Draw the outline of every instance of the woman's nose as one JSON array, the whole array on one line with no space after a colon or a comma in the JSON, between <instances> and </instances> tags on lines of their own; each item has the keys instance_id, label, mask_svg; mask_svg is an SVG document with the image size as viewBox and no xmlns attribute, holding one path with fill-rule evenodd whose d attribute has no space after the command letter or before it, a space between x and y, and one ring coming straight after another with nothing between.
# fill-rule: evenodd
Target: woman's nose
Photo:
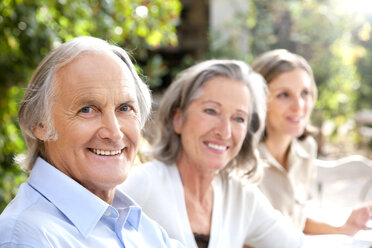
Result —
<instances>
[{"instance_id":1,"label":"woman's nose","mask_svg":"<svg viewBox=\"0 0 372 248\"><path fill-rule=\"evenodd\" d=\"M305 100L301 97L295 97L292 102L292 108L296 110L300 110L304 108L305 104Z\"/></svg>"},{"instance_id":2,"label":"woman's nose","mask_svg":"<svg viewBox=\"0 0 372 248\"><path fill-rule=\"evenodd\" d=\"M219 122L217 124L216 130L218 135L223 139L227 139L231 137L231 126L230 119L226 117L222 116L224 117L221 117Z\"/></svg>"}]
</instances>

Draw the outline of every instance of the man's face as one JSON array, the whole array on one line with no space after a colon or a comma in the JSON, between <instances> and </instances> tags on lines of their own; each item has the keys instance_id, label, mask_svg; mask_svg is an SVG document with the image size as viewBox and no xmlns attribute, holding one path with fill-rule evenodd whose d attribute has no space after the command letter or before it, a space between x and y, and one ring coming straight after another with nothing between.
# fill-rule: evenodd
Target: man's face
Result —
<instances>
[{"instance_id":1,"label":"man's face","mask_svg":"<svg viewBox=\"0 0 372 248\"><path fill-rule=\"evenodd\" d=\"M56 96L52 112L53 122L59 138L55 141L45 141L47 160L58 169L94 193L109 191L125 180L136 155L141 125L140 122L139 111L134 82L129 70L121 60L113 54L102 52L91 52L81 54L70 63L59 70L56 75ZM37 127L35 133L43 138L43 127Z\"/></svg>"}]
</instances>

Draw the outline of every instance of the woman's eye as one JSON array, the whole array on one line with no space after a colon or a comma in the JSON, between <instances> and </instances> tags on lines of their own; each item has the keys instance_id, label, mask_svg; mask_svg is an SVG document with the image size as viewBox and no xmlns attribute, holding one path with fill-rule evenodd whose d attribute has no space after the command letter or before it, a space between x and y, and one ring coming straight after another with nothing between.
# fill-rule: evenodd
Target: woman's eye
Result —
<instances>
[{"instance_id":1,"label":"woman's eye","mask_svg":"<svg viewBox=\"0 0 372 248\"><path fill-rule=\"evenodd\" d=\"M278 98L285 98L289 95L286 93L280 93L278 96Z\"/></svg>"},{"instance_id":2,"label":"woman's eye","mask_svg":"<svg viewBox=\"0 0 372 248\"><path fill-rule=\"evenodd\" d=\"M309 96L310 95L310 91L306 90L305 90L302 92L302 96Z\"/></svg>"},{"instance_id":3,"label":"woman's eye","mask_svg":"<svg viewBox=\"0 0 372 248\"><path fill-rule=\"evenodd\" d=\"M203 111L208 114L213 115L217 113L214 109L208 108Z\"/></svg>"},{"instance_id":4,"label":"woman's eye","mask_svg":"<svg viewBox=\"0 0 372 248\"><path fill-rule=\"evenodd\" d=\"M245 123L245 118L241 117L237 117L236 120L238 123Z\"/></svg>"},{"instance_id":5,"label":"woman's eye","mask_svg":"<svg viewBox=\"0 0 372 248\"><path fill-rule=\"evenodd\" d=\"M79 111L82 113L88 113L92 112L92 108L90 107L84 107Z\"/></svg>"},{"instance_id":6,"label":"woman's eye","mask_svg":"<svg viewBox=\"0 0 372 248\"><path fill-rule=\"evenodd\" d=\"M131 107L127 105L124 105L120 107L120 111L122 111L126 112L131 110Z\"/></svg>"}]
</instances>

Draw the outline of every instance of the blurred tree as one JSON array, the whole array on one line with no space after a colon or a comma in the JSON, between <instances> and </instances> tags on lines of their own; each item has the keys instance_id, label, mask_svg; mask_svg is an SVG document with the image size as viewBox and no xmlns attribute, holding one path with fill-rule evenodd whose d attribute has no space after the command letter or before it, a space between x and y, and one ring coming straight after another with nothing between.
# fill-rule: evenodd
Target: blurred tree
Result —
<instances>
[{"instance_id":1,"label":"blurred tree","mask_svg":"<svg viewBox=\"0 0 372 248\"><path fill-rule=\"evenodd\" d=\"M182 4L177 0L116 0L46 0L42 1L26 0L1 0L0 5L0 159L0 212L14 195L20 183L24 181L27 175L15 165L15 156L25 152L25 146L17 122L17 113L18 105L22 97L24 88L33 71L41 60L49 51L65 41L77 36L86 35L95 36L115 43L128 50L140 65L138 68L145 68L144 74L153 76L148 80L148 84L158 83L159 79L166 71L162 65L162 58L158 56L150 56L149 52L162 46L173 46L177 44L176 28Z\"/></svg>"},{"instance_id":2,"label":"blurred tree","mask_svg":"<svg viewBox=\"0 0 372 248\"><path fill-rule=\"evenodd\" d=\"M348 11L345 7L343 0L290 0L286 1L278 0L250 0L248 15L235 17L241 21L230 22L237 27L229 27L233 29L249 28L248 47L248 54L239 55L241 59L251 62L259 55L272 49L283 48L304 56L312 66L319 91L318 98L312 118L315 125L320 126L326 119L331 121L338 127L346 123L355 111L359 96L360 78L357 68L357 61L365 55L364 49L356 43L351 34L364 26L364 37L368 36L369 41L370 26L365 27L366 21L363 15ZM234 47L231 41L224 50L212 51L212 55L227 57L231 54L239 54L239 48ZM370 57L366 56L364 62L366 68L371 65ZM333 141L337 141L338 135L332 135ZM336 128L333 134L338 134ZM371 79L370 69L369 74Z\"/></svg>"},{"instance_id":3,"label":"blurred tree","mask_svg":"<svg viewBox=\"0 0 372 248\"><path fill-rule=\"evenodd\" d=\"M358 60L357 64L358 66L358 70L361 76L360 85L358 104L358 109L372 109L372 100L371 102L372 88L372 41L371 37L372 33L372 14L368 18L368 23L361 25L359 29L354 32L354 39L365 49L361 52L365 53L365 56Z\"/></svg>"}]
</instances>

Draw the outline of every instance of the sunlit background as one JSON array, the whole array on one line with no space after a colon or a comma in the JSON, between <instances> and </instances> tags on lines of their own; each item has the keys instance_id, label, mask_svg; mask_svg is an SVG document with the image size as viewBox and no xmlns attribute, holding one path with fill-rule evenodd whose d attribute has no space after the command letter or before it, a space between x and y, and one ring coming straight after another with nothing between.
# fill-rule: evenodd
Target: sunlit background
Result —
<instances>
[{"instance_id":1,"label":"sunlit background","mask_svg":"<svg viewBox=\"0 0 372 248\"><path fill-rule=\"evenodd\" d=\"M21 0L1 0L0 5L0 184L0 212L14 196L20 183L26 180L28 174L20 170L15 159L27 151L17 123L17 109L27 83L33 71L44 56L52 49L75 36L86 35L96 36L113 42L128 50L136 62L137 68L153 91L156 110L156 100L161 97L163 91L179 71L199 61L210 58L227 58L240 59L249 63L261 53L276 48L284 48L304 56L312 66L320 94L311 121L318 128L319 158L324 159L334 159L353 154L360 154L371 158L372 136L372 39L372 0L231 0L227 1L221 0L122 0L118 1L104 0L47 0L43 1ZM151 141L151 121L147 126L144 136ZM325 207L331 203L317 199L314 205ZM355 201L343 202L345 209L354 206ZM338 190L341 184L336 184L327 189ZM346 185L351 182L341 181Z\"/></svg>"},{"instance_id":2,"label":"sunlit background","mask_svg":"<svg viewBox=\"0 0 372 248\"><path fill-rule=\"evenodd\" d=\"M340 6L344 8L346 10L344 11L349 11L351 12L367 14L367 15L372 14L372 1L366 0L344 0L346 1L341 1Z\"/></svg>"}]
</instances>

